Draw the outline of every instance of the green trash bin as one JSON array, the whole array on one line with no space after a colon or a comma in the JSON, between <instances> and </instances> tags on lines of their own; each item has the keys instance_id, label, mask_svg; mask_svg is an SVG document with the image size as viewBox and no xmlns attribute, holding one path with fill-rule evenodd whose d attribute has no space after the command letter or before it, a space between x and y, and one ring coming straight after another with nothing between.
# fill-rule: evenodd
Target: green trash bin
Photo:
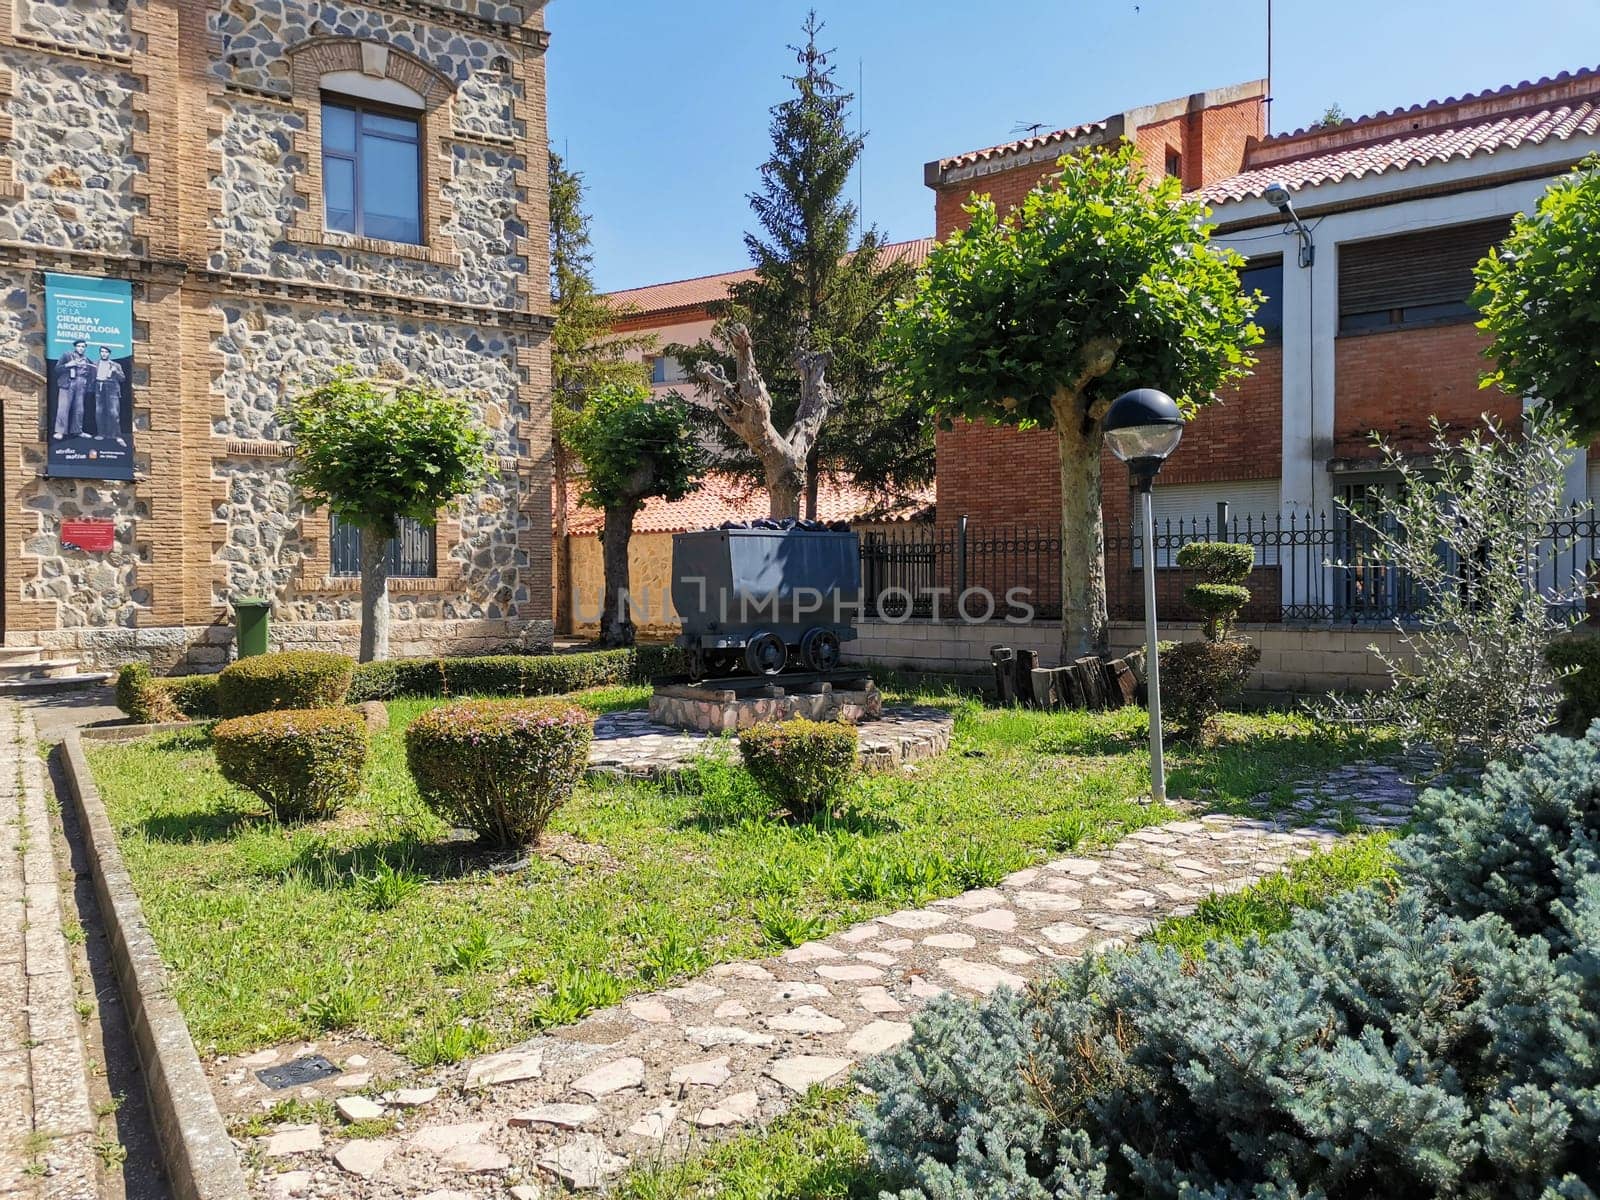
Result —
<instances>
[{"instance_id":1,"label":"green trash bin","mask_svg":"<svg viewBox=\"0 0 1600 1200\"><path fill-rule=\"evenodd\" d=\"M236 636L238 657L243 658L267 653L269 645L269 620L271 603L269 599L257 597L241 597L233 599L236 618Z\"/></svg>"}]
</instances>

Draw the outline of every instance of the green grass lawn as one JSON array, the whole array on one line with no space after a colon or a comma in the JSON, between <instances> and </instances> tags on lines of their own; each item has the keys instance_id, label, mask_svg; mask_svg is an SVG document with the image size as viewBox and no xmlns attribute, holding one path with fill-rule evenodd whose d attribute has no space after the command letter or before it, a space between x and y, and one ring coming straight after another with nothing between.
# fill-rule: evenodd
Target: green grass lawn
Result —
<instances>
[{"instance_id":1,"label":"green grass lawn","mask_svg":"<svg viewBox=\"0 0 1600 1200\"><path fill-rule=\"evenodd\" d=\"M229 1053L334 1029L357 1029L425 1064L460 1059L728 959L758 956L877 914L992 882L1009 871L1176 815L1136 802L1148 789L1142 711L1050 714L990 709L948 697L958 716L951 752L908 773L867 777L853 785L844 819L794 826L773 819L741 768L714 757L670 784L589 782L557 816L539 853L521 863L494 862L444 826L418 799L404 765L402 729L437 700L391 702L391 730L374 738L365 795L334 820L295 828L272 823L254 798L220 779L202 727L135 743L91 746L91 762L184 1013L202 1053ZM1213 808L1243 812L1260 793L1287 801L1289 782L1374 750L1328 739L1301 716L1268 714L1227 718L1215 746L1172 750L1169 790ZM645 688L606 688L575 697L594 711L640 706Z\"/></svg>"}]
</instances>

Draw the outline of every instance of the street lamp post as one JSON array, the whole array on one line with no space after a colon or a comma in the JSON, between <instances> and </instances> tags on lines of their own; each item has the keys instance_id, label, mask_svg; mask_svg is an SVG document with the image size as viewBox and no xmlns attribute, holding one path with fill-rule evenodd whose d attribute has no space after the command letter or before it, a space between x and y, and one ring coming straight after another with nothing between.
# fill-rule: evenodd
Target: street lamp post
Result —
<instances>
[{"instance_id":1,"label":"street lamp post","mask_svg":"<svg viewBox=\"0 0 1600 1200\"><path fill-rule=\"evenodd\" d=\"M1153 803L1165 803L1166 795L1160 700L1159 658L1157 632L1154 542L1152 495L1153 481L1167 458L1175 451L1182 437L1184 420L1176 404L1166 393L1143 387L1123 394L1112 403L1103 421L1104 436L1113 453L1128 466L1142 497L1148 705L1149 710L1152 795Z\"/></svg>"}]
</instances>

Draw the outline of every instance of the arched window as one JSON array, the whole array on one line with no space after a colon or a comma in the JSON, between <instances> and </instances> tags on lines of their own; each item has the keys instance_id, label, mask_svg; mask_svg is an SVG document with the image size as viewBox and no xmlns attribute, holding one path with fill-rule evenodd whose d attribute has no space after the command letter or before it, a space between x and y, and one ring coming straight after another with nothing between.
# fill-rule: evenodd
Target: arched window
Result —
<instances>
[{"instance_id":1,"label":"arched window","mask_svg":"<svg viewBox=\"0 0 1600 1200\"><path fill-rule=\"evenodd\" d=\"M364 237L411 244L423 244L423 98L393 79L374 79L351 70L323 75L321 101L322 162L325 229Z\"/></svg>"}]
</instances>

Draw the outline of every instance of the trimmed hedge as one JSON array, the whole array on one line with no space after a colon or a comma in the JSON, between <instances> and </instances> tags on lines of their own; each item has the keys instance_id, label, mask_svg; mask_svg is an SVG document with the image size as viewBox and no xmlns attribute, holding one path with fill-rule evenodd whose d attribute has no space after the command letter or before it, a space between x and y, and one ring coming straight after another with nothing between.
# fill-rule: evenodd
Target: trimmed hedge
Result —
<instances>
[{"instance_id":1,"label":"trimmed hedge","mask_svg":"<svg viewBox=\"0 0 1600 1200\"><path fill-rule=\"evenodd\" d=\"M254 656L236 661L221 672L217 688L218 707L225 718L278 710L301 710L341 706L350 692L355 663L347 655L318 651L289 651Z\"/></svg>"},{"instance_id":2,"label":"trimmed hedge","mask_svg":"<svg viewBox=\"0 0 1600 1200\"><path fill-rule=\"evenodd\" d=\"M319 819L334 815L345 801L360 792L368 747L365 721L357 711L339 706L312 709L264 712L221 721L212 730L213 747L221 774L230 782L259 796L279 821Z\"/></svg>"},{"instance_id":3,"label":"trimmed hedge","mask_svg":"<svg viewBox=\"0 0 1600 1200\"><path fill-rule=\"evenodd\" d=\"M1545 654L1546 663L1551 669L1562 673L1559 683L1563 696L1559 714L1562 728L1575 735L1582 736L1594 720L1600 717L1600 636L1573 634L1554 640L1547 648Z\"/></svg>"},{"instance_id":4,"label":"trimmed hedge","mask_svg":"<svg viewBox=\"0 0 1600 1200\"><path fill-rule=\"evenodd\" d=\"M793 819L805 820L830 808L857 770L858 732L853 725L796 718L779 723L761 724L740 732L739 743L743 763L767 797L786 808Z\"/></svg>"},{"instance_id":5,"label":"trimmed hedge","mask_svg":"<svg viewBox=\"0 0 1600 1200\"><path fill-rule=\"evenodd\" d=\"M469 657L396 659L357 665L349 698L351 702L409 697L472 695L524 697L559 694L603 685L648 682L656 676L683 673L682 652L671 646L640 646L635 648L566 654L473 656Z\"/></svg>"},{"instance_id":6,"label":"trimmed hedge","mask_svg":"<svg viewBox=\"0 0 1600 1200\"><path fill-rule=\"evenodd\" d=\"M1599 727L1583 740L1542 739L1517 770L1494 765L1472 792L1428 792L1416 810L1418 832L1399 843L1401 890L1371 886L1296 915L1288 931L1262 940L1216 944L1198 961L1155 946L1085 959L1020 994L1004 991L980 1005L946 996L930 1002L904 1046L864 1066L859 1079L878 1097L863 1117L869 1156L899 1200L991 1200L1000 1196L1088 1200L1295 1200L1432 1200L1436 1197L1591 1200L1600 1188L1600 889L1593 852L1600 832L1600 733Z\"/></svg>"},{"instance_id":7,"label":"trimmed hedge","mask_svg":"<svg viewBox=\"0 0 1600 1200\"><path fill-rule=\"evenodd\" d=\"M218 676L209 674L168 677L154 676L147 664L133 663L120 668L115 685L116 705L135 722L142 724L213 718L219 715L217 691Z\"/></svg>"},{"instance_id":8,"label":"trimmed hedge","mask_svg":"<svg viewBox=\"0 0 1600 1200\"><path fill-rule=\"evenodd\" d=\"M560 702L498 699L461 701L437 707L419 716L405 732L407 765L425 802L449 823L475 831L486 843L515 850L536 844L551 816L570 796L586 771L593 727L593 716L576 706Z\"/></svg>"}]
</instances>

